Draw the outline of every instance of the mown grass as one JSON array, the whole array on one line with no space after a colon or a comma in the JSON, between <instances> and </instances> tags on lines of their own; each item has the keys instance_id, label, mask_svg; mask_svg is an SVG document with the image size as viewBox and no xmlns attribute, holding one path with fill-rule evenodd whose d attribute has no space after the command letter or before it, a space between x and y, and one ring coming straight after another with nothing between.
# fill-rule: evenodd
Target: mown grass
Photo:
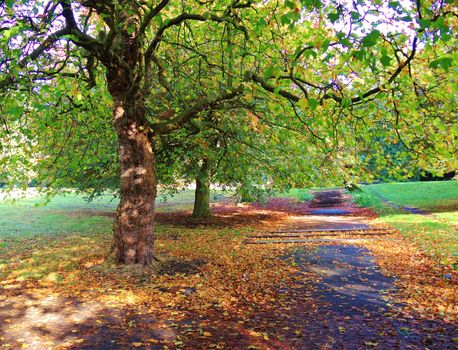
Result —
<instances>
[{"instance_id":1,"label":"mown grass","mask_svg":"<svg viewBox=\"0 0 458 350\"><path fill-rule=\"evenodd\" d=\"M458 206L458 181L436 181L432 182L406 182L382 184L370 185L364 186L365 191L377 196L381 197L398 205L403 206L411 206L430 211L435 211L452 206Z\"/></svg>"},{"instance_id":2,"label":"mown grass","mask_svg":"<svg viewBox=\"0 0 458 350\"><path fill-rule=\"evenodd\" d=\"M458 261L458 235L457 231L458 219L458 181L446 181L444 182L417 182L382 184L362 186L362 192L353 193L354 201L359 205L372 208L380 214L379 222L393 226L405 236L418 244L423 250L436 258L443 263L456 265ZM414 207L429 211L433 215L421 215L411 214L401 209L403 206ZM384 199L400 207L394 207L383 201Z\"/></svg>"},{"instance_id":3,"label":"mown grass","mask_svg":"<svg viewBox=\"0 0 458 350\"><path fill-rule=\"evenodd\" d=\"M279 196L284 196L296 199L299 201L308 201L313 199L314 197L312 194L310 189L298 188L294 188L287 191L289 192L279 194Z\"/></svg>"}]
</instances>

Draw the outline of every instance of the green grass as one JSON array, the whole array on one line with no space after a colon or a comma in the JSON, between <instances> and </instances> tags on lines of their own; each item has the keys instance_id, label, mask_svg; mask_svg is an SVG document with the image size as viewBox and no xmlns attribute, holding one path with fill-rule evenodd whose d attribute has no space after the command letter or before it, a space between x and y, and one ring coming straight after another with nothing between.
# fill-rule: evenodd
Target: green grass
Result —
<instances>
[{"instance_id":1,"label":"green grass","mask_svg":"<svg viewBox=\"0 0 458 350\"><path fill-rule=\"evenodd\" d=\"M86 202L82 196L76 195L63 195L54 197L45 205L46 199L40 196L22 199L13 202L6 200L0 201L0 239L27 239L39 235L47 235L66 234L74 232L83 233L91 233L108 227L112 219L104 215L95 215L93 214L111 212L115 210L117 204L117 200L113 200L112 196L103 196L91 202Z\"/></svg>"},{"instance_id":2,"label":"green grass","mask_svg":"<svg viewBox=\"0 0 458 350\"><path fill-rule=\"evenodd\" d=\"M56 282L61 281L62 277L57 271L66 271L74 268L81 256L93 254L107 249L111 235L112 218L104 214L115 210L117 203L112 196L106 195L89 202L85 201L82 196L73 194L55 196L45 206L46 198L41 196L20 199L13 202L9 200L0 200L0 277L4 278L8 276L20 279L36 278L41 279L51 279Z\"/></svg>"},{"instance_id":3,"label":"green grass","mask_svg":"<svg viewBox=\"0 0 458 350\"><path fill-rule=\"evenodd\" d=\"M118 203L118 199L109 194L98 197L89 202L82 195L72 194L56 195L48 201L45 196L36 196L14 200L0 200L0 240L27 239L40 235L52 236L73 233L90 233L103 231L111 231L111 224L114 219L107 214L114 214ZM194 202L194 190L185 190L164 198L159 192L156 204L157 211L191 210ZM220 191L212 191L212 200L217 200L224 196L231 195Z\"/></svg>"},{"instance_id":4,"label":"green grass","mask_svg":"<svg viewBox=\"0 0 458 350\"><path fill-rule=\"evenodd\" d=\"M381 197L398 205L405 206L412 206L427 210L440 210L441 207L454 206L458 206L458 181L437 181L435 182L415 182L395 183L371 185L364 186L364 190L370 193Z\"/></svg>"},{"instance_id":5,"label":"green grass","mask_svg":"<svg viewBox=\"0 0 458 350\"><path fill-rule=\"evenodd\" d=\"M299 201L307 201L313 199L313 195L311 193L309 189L305 189L301 188L297 189L293 188L294 189L290 189L285 195L288 197L291 197L296 199Z\"/></svg>"},{"instance_id":6,"label":"green grass","mask_svg":"<svg viewBox=\"0 0 458 350\"><path fill-rule=\"evenodd\" d=\"M383 184L362 186L362 192L353 193L354 201L362 206L371 207L380 214L379 221L392 226L398 230L406 237L417 243L423 250L443 263L457 264L458 260L458 235L457 231L458 219L458 181L447 181L445 182L416 182ZM398 208L392 207L382 201L381 197L399 206L415 207L429 211L434 215L417 215L408 213Z\"/></svg>"}]
</instances>

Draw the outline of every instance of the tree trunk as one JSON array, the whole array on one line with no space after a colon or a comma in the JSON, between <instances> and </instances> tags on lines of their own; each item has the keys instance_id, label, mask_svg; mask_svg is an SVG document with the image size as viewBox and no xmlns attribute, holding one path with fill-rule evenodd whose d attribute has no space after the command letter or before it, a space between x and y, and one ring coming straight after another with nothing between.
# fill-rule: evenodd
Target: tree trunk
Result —
<instances>
[{"instance_id":1,"label":"tree trunk","mask_svg":"<svg viewBox=\"0 0 458 350\"><path fill-rule=\"evenodd\" d=\"M256 197L253 193L251 186L245 183L242 183L241 187L239 188L240 194L240 202L245 203L251 202L255 202L256 201Z\"/></svg>"},{"instance_id":2,"label":"tree trunk","mask_svg":"<svg viewBox=\"0 0 458 350\"><path fill-rule=\"evenodd\" d=\"M196 218L205 218L211 216L210 201L210 172L209 161L208 159L204 159L198 175L196 178L196 182L195 199L193 211L192 216Z\"/></svg>"},{"instance_id":3,"label":"tree trunk","mask_svg":"<svg viewBox=\"0 0 458 350\"><path fill-rule=\"evenodd\" d=\"M154 205L156 194L156 185L155 162L152 144L146 126L144 101L142 97L129 94L119 94L120 84L113 84L110 89L114 102L113 112L115 128L117 133L119 145L120 177L120 201L113 227L114 235L113 245L116 262L120 264L139 264L143 266L149 266L154 261L153 242Z\"/></svg>"}]
</instances>

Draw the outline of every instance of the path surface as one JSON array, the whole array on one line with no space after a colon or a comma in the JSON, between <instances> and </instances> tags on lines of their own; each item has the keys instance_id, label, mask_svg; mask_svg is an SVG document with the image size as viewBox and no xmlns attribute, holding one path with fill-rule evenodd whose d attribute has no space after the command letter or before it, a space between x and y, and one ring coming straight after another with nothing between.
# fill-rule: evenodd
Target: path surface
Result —
<instances>
[{"instance_id":1,"label":"path surface","mask_svg":"<svg viewBox=\"0 0 458 350\"><path fill-rule=\"evenodd\" d=\"M314 247L297 247L288 257L304 272L311 270L317 273L320 278L316 283L314 296L319 304L318 312L314 314L300 308L296 308L294 322L302 322L304 326L304 338L296 341L296 348L302 349L455 349L457 344L453 340L457 330L456 325L402 315L395 306L390 304L387 297L394 289L394 279L382 274L369 250L357 245L342 245L338 239L336 242ZM359 222L358 218L350 218L343 216L330 215L319 218L313 218L312 228L323 227L334 229L368 227L365 223ZM317 193L314 208L338 212L340 207L345 201L335 192ZM301 226L311 218L305 218L291 227Z\"/></svg>"},{"instance_id":2,"label":"path surface","mask_svg":"<svg viewBox=\"0 0 458 350\"><path fill-rule=\"evenodd\" d=\"M304 326L304 338L296 341L296 349L452 349L456 348L452 339L456 333L456 325L404 315L387 302L387 296L394 287L392 278L383 275L366 249L350 245L329 245L319 247L314 251L304 248L294 250L293 257L303 272L310 268L322 277L316 284L315 296L319 305L316 314L297 308L294 322L302 322Z\"/></svg>"}]
</instances>

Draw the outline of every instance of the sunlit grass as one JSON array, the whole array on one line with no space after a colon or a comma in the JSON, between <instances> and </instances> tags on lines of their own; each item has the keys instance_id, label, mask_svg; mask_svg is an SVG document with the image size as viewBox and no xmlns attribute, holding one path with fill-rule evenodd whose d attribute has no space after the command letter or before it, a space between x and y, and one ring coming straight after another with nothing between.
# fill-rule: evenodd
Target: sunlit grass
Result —
<instances>
[{"instance_id":1,"label":"sunlit grass","mask_svg":"<svg viewBox=\"0 0 458 350\"><path fill-rule=\"evenodd\" d=\"M354 201L362 206L371 207L380 214L379 222L391 225L417 244L426 252L435 257L444 264L456 264L458 260L458 235L457 231L458 215L458 181L446 181L444 182L417 182L384 184L363 186L363 192L353 194ZM433 212L433 215L417 215L408 213L400 209L390 206L382 201L381 197L399 206L415 207Z\"/></svg>"},{"instance_id":2,"label":"sunlit grass","mask_svg":"<svg viewBox=\"0 0 458 350\"><path fill-rule=\"evenodd\" d=\"M289 192L279 194L279 196L284 196L293 198L298 200L299 201L308 201L314 198L309 189L299 188L298 189L294 188L287 191Z\"/></svg>"},{"instance_id":3,"label":"sunlit grass","mask_svg":"<svg viewBox=\"0 0 458 350\"><path fill-rule=\"evenodd\" d=\"M448 206L458 205L458 181L435 181L433 182L414 182L392 183L372 185L364 186L364 190L372 194L380 196L401 206L412 206L427 210L434 210L438 208L442 208Z\"/></svg>"}]
</instances>

